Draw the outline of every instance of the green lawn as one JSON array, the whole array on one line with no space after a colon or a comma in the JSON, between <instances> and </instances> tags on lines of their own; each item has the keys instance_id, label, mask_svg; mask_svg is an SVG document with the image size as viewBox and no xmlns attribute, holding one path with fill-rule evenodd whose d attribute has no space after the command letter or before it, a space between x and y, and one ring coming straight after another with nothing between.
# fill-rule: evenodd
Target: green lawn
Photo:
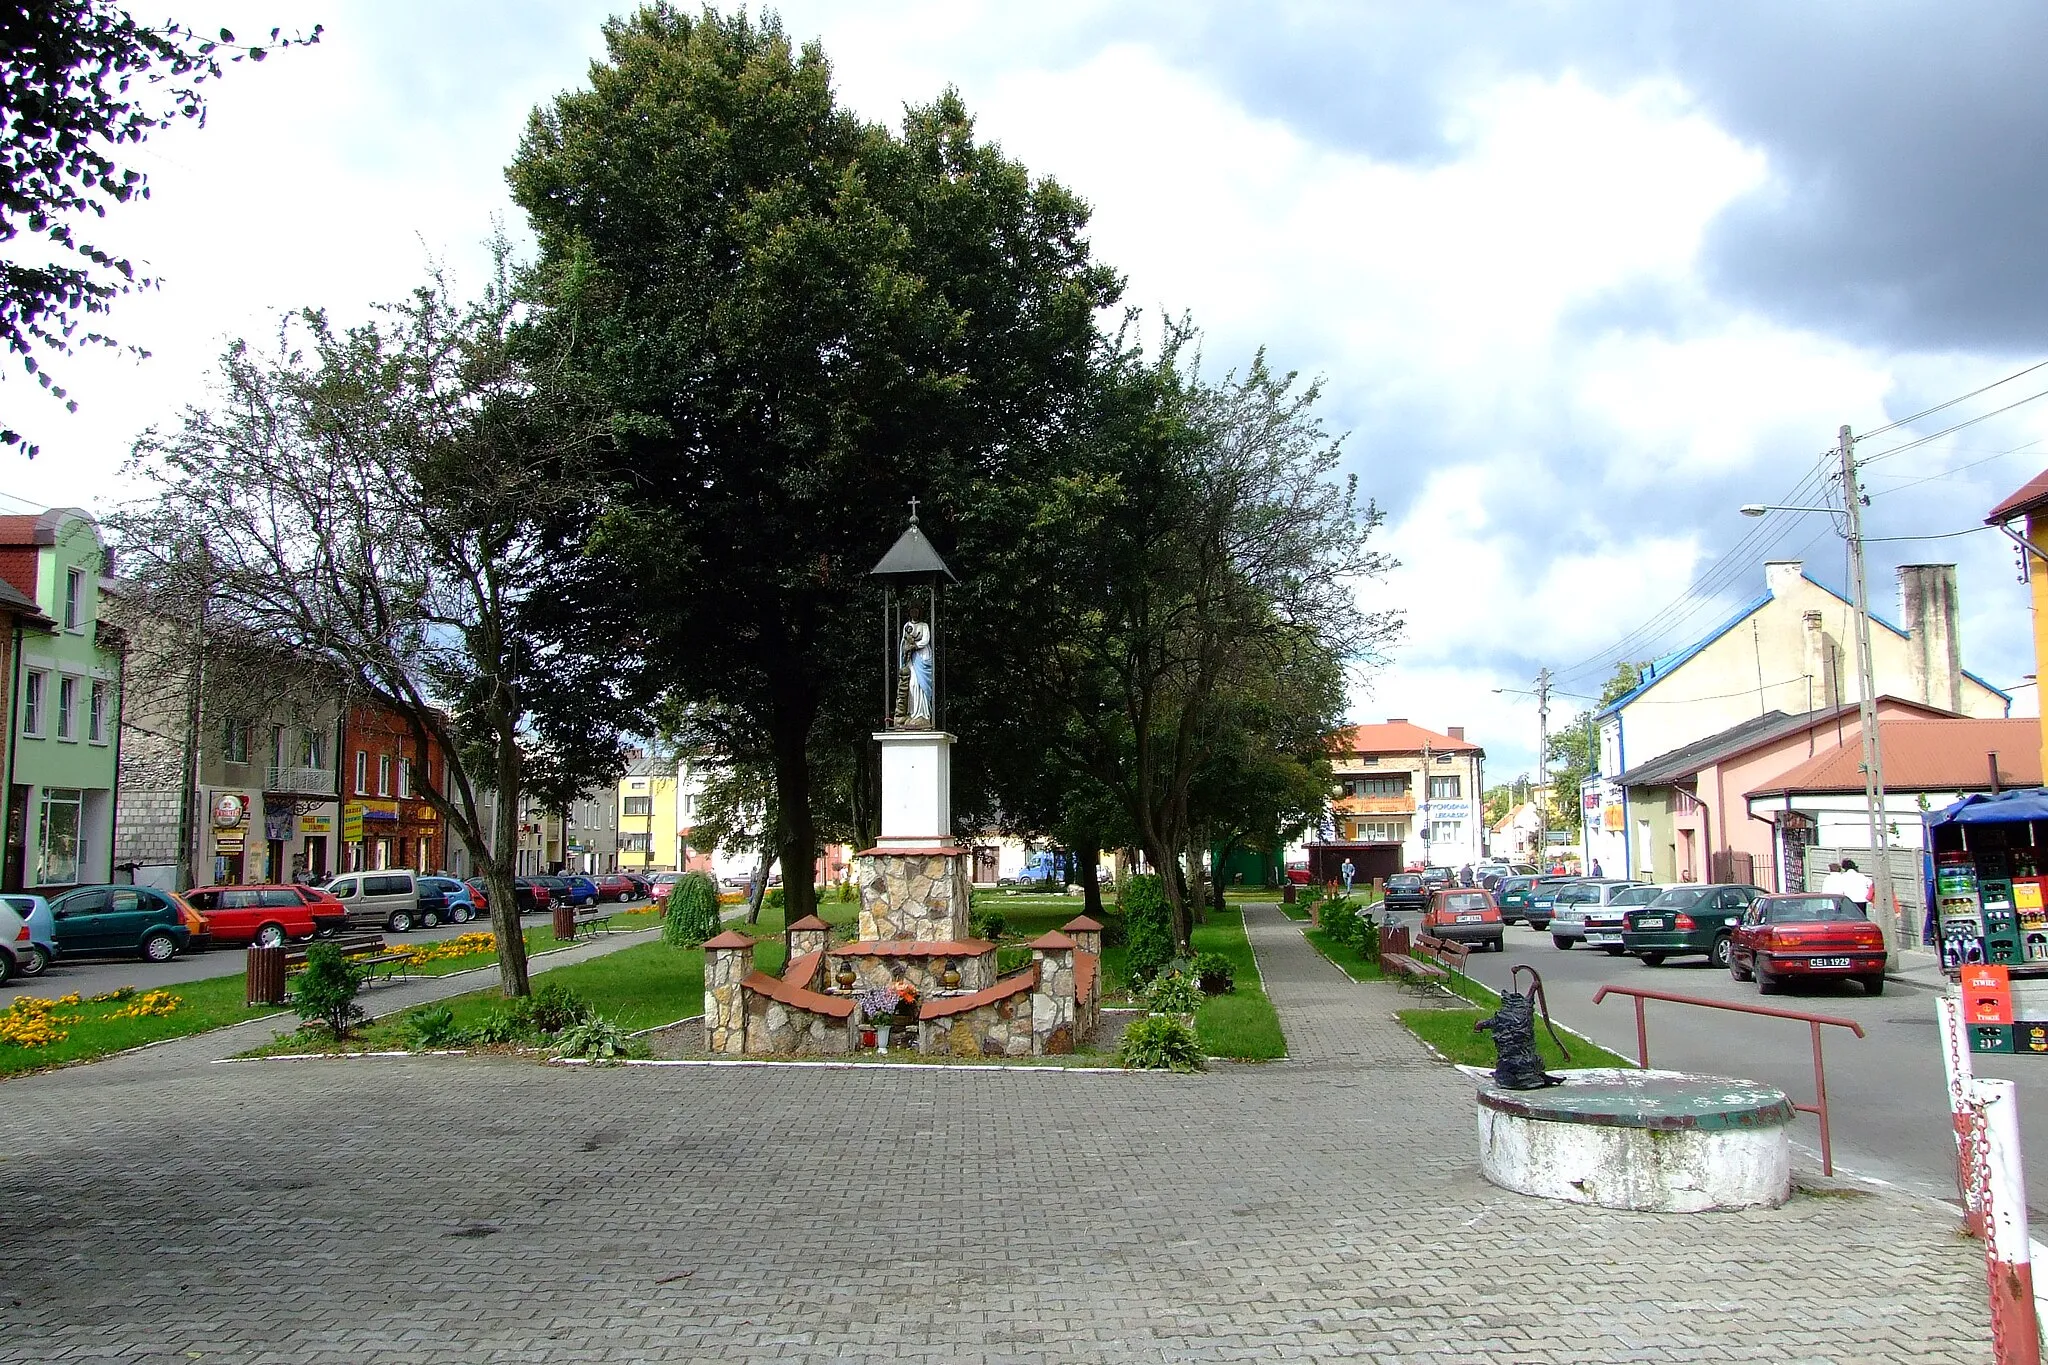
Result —
<instances>
[{"instance_id":1,"label":"green lawn","mask_svg":"<svg viewBox=\"0 0 2048 1365\"><path fill-rule=\"evenodd\" d=\"M55 1015L79 1016L78 1022L55 1021L53 1026L67 1036L37 1048L0 1040L0 1075L9 1075L93 1059L140 1045L188 1035L280 1012L273 1006L246 1007L243 977L240 973L168 987L179 1003L170 1014L115 1019L108 1017L133 1001L98 1003L87 1001L55 1007Z\"/></svg>"},{"instance_id":2,"label":"green lawn","mask_svg":"<svg viewBox=\"0 0 2048 1365\"><path fill-rule=\"evenodd\" d=\"M1492 1014L1489 1009L1412 1009L1397 1012L1403 1025L1457 1064L1492 1067L1497 1059L1490 1035L1473 1029L1475 1022ZM1591 1043L1559 1030L1572 1054L1567 1059L1538 1021L1536 1036L1539 1050L1548 1068L1615 1067L1633 1067L1633 1063Z\"/></svg>"},{"instance_id":3,"label":"green lawn","mask_svg":"<svg viewBox=\"0 0 2048 1365\"><path fill-rule=\"evenodd\" d=\"M1336 941L1326 930L1316 927L1305 927L1303 933L1308 942L1327 959L1358 981L1375 981L1383 978L1376 959L1368 959L1348 943Z\"/></svg>"},{"instance_id":4,"label":"green lawn","mask_svg":"<svg viewBox=\"0 0 2048 1365\"><path fill-rule=\"evenodd\" d=\"M1212 1056L1245 1059L1268 1059L1286 1056L1286 1047L1278 1016L1263 988L1262 979L1243 926L1242 909L1230 907L1220 911L1211 910L1205 923L1196 925L1191 936L1194 953L1217 952L1233 962L1235 989L1231 994L1208 997L1197 1013L1194 1023L1205 1052Z\"/></svg>"}]
</instances>

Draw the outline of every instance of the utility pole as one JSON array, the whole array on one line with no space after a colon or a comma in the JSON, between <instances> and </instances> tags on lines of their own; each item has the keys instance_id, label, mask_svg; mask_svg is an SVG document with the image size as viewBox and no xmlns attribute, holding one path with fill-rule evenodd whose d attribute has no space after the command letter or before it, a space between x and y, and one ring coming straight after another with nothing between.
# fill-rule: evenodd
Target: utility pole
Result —
<instances>
[{"instance_id":1,"label":"utility pole","mask_svg":"<svg viewBox=\"0 0 2048 1365\"><path fill-rule=\"evenodd\" d=\"M1885 794L1877 710L1861 514L1862 499L1850 426L1843 425L1838 432L1847 523L1846 538L1850 556L1860 683L1859 709L1866 802L1877 866L1873 868L1877 900L1895 966L1899 946L1904 940L1889 860L1889 839L1885 810Z\"/></svg>"},{"instance_id":2,"label":"utility pole","mask_svg":"<svg viewBox=\"0 0 2048 1365\"><path fill-rule=\"evenodd\" d=\"M1548 850L1548 832L1551 826L1554 795L1550 788L1548 757L1548 702L1550 679L1549 669L1541 669L1535 681L1539 715L1538 788L1540 794L1539 809L1543 816L1543 845Z\"/></svg>"}]
</instances>

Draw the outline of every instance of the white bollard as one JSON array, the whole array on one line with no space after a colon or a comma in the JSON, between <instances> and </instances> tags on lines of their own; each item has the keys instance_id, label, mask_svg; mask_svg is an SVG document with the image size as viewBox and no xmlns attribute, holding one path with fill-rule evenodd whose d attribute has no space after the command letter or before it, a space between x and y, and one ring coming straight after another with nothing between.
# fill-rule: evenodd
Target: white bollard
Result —
<instances>
[{"instance_id":1,"label":"white bollard","mask_svg":"<svg viewBox=\"0 0 2048 1365\"><path fill-rule=\"evenodd\" d=\"M2008 1080L1979 1079L1971 1081L1972 1109L1982 1120L1977 1129L1981 1164L1980 1190L1996 1365L2040 1365L2039 1331L2034 1306L2030 1247L2018 1119L2016 1083Z\"/></svg>"},{"instance_id":2,"label":"white bollard","mask_svg":"<svg viewBox=\"0 0 2048 1365\"><path fill-rule=\"evenodd\" d=\"M1973 1073L1969 1041L1958 997L1944 993L1936 1002L1953 1127L1957 1150L1957 1183L1964 1215L1964 1230L1969 1237L1983 1236L1977 1196L1973 1130L1974 1118L1970 1089Z\"/></svg>"}]
</instances>

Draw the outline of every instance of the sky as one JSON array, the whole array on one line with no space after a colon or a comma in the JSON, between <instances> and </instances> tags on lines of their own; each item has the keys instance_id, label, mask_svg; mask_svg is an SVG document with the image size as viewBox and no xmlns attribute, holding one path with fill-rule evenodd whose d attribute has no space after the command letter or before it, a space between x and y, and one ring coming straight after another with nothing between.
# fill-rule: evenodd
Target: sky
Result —
<instances>
[{"instance_id":1,"label":"sky","mask_svg":"<svg viewBox=\"0 0 2048 1365\"><path fill-rule=\"evenodd\" d=\"M1497 781L1534 767L1537 670L1556 675L1555 726L1624 659L1650 659L1702 634L1762 589L1765 558L1799 558L1828 587L1845 588L1845 545L1828 515L1739 516L1741 504L1840 502L1814 472L1844 425L1870 432L2048 359L2048 277L2033 257L2048 206L2048 88L2029 67L2048 35L2048 9L2025 3L1653 3L1032 3L803 1L779 7L791 35L823 43L842 103L878 121L957 86L986 137L1091 203L1094 250L1126 276L1126 304L1193 317L1218 373L1265 349L1272 365L1323 381L1322 412L1386 521L1377 539L1401 566L1361 595L1409 618L1389 665L1357 677L1352 717L1467 728ZM81 407L69 416L0 361L0 402L44 447L35 461L0 453L0 504L111 506L134 438L207 397L211 365L233 337L266 345L287 310L314 304L347 321L410 288L433 262L480 283L494 219L525 240L502 177L532 107L584 82L611 5L558 0L179 3L180 20L253 37L277 23L326 26L319 45L236 68L214 89L207 125L164 132L134 155L154 193L97 226L100 243L132 254L162 285L121 302L107 329L151 356L90 354L52 362ZM1890 448L2048 390L2044 369L1867 442L1872 607L1895 618L1897 564L1958 564L1964 664L2036 711L2026 597L2008 540L1978 526L1989 507L2048 464L2048 398L1893 455Z\"/></svg>"}]
</instances>

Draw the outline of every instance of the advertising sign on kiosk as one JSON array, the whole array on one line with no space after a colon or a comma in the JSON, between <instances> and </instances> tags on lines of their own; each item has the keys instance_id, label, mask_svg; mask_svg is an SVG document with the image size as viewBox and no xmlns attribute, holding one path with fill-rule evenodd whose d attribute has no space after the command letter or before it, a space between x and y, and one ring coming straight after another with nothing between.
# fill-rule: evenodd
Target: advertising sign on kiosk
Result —
<instances>
[{"instance_id":1,"label":"advertising sign on kiosk","mask_svg":"<svg viewBox=\"0 0 2048 1365\"><path fill-rule=\"evenodd\" d=\"M1971 796L1924 817L1928 913L1922 936L1937 951L1945 971L1955 983L1973 1051L2048 1055L2048 875L2048 788Z\"/></svg>"}]
</instances>

